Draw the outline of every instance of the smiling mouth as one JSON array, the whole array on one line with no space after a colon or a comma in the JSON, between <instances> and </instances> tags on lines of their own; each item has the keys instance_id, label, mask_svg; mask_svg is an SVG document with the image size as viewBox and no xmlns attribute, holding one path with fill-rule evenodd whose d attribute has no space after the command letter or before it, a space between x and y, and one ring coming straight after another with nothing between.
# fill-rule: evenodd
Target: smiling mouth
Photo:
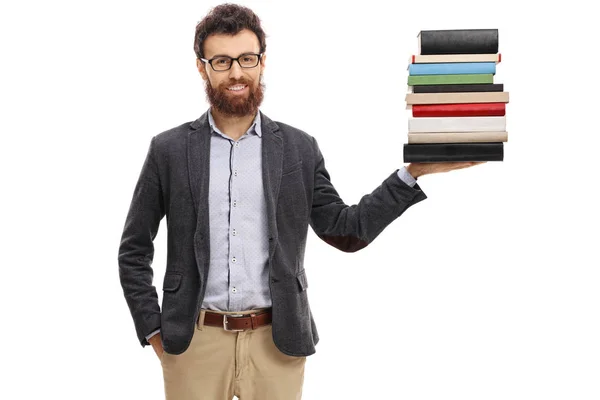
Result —
<instances>
[{"instance_id":1,"label":"smiling mouth","mask_svg":"<svg viewBox=\"0 0 600 400\"><path fill-rule=\"evenodd\" d=\"M237 85L229 87L228 86L227 90L233 92L238 92L243 90L248 86L246 85Z\"/></svg>"}]
</instances>

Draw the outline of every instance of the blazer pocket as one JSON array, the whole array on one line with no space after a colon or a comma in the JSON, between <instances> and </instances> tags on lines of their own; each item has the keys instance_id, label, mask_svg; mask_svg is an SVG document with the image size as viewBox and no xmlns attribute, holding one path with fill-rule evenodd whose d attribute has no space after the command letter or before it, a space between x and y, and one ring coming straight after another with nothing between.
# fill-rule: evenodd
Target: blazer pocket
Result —
<instances>
[{"instance_id":1,"label":"blazer pocket","mask_svg":"<svg viewBox=\"0 0 600 400\"><path fill-rule=\"evenodd\" d=\"M170 292L176 291L180 286L182 278L182 275L178 273L169 273L165 275L163 283L163 291Z\"/></svg>"},{"instance_id":2,"label":"blazer pocket","mask_svg":"<svg viewBox=\"0 0 600 400\"><path fill-rule=\"evenodd\" d=\"M308 287L308 282L306 276L305 269L304 269L298 273L296 277L299 284L300 290L303 291L307 289Z\"/></svg>"},{"instance_id":3,"label":"blazer pocket","mask_svg":"<svg viewBox=\"0 0 600 400\"><path fill-rule=\"evenodd\" d=\"M302 166L302 160L299 160L299 161L288 167L284 170L282 172L282 176L288 175L293 173L299 170L301 170Z\"/></svg>"}]
</instances>

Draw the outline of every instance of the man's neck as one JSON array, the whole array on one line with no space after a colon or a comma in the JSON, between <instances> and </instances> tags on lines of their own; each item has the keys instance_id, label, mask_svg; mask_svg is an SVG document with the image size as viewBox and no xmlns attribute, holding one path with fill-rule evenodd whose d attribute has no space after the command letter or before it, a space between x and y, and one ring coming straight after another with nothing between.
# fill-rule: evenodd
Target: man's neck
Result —
<instances>
[{"instance_id":1,"label":"man's neck","mask_svg":"<svg viewBox=\"0 0 600 400\"><path fill-rule=\"evenodd\" d=\"M250 127L256 116L255 114L241 117L236 117L226 116L222 114L213 107L211 107L211 113L216 127L224 134L230 137L234 140L238 140Z\"/></svg>"}]
</instances>

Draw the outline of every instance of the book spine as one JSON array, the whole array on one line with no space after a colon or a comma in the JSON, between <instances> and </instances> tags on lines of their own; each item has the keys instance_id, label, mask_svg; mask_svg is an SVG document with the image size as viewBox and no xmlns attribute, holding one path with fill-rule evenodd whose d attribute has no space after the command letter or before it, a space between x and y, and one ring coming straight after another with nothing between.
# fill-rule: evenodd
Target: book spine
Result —
<instances>
[{"instance_id":1,"label":"book spine","mask_svg":"<svg viewBox=\"0 0 600 400\"><path fill-rule=\"evenodd\" d=\"M426 30L420 32L420 55L447 54L489 54L498 53L499 43L498 29L463 29L459 30Z\"/></svg>"},{"instance_id":2,"label":"book spine","mask_svg":"<svg viewBox=\"0 0 600 400\"><path fill-rule=\"evenodd\" d=\"M448 63L426 64L409 64L409 75L441 75L464 74L496 74L496 64L488 62L478 62L474 63Z\"/></svg>"},{"instance_id":3,"label":"book spine","mask_svg":"<svg viewBox=\"0 0 600 400\"><path fill-rule=\"evenodd\" d=\"M403 156L404 162L452 162L475 161L503 161L504 151L503 147L504 143L495 143L479 142L477 143L448 143L426 144L411 144L405 143L403 147Z\"/></svg>"},{"instance_id":4,"label":"book spine","mask_svg":"<svg viewBox=\"0 0 600 400\"><path fill-rule=\"evenodd\" d=\"M457 103L455 104L417 104L412 106L412 113L413 117L459 117L494 116L505 116L506 103Z\"/></svg>"},{"instance_id":5,"label":"book spine","mask_svg":"<svg viewBox=\"0 0 600 400\"><path fill-rule=\"evenodd\" d=\"M421 85L460 84L488 84L493 83L493 74L452 74L450 75L416 75L408 76L408 86Z\"/></svg>"},{"instance_id":6,"label":"book spine","mask_svg":"<svg viewBox=\"0 0 600 400\"><path fill-rule=\"evenodd\" d=\"M412 87L413 93L445 93L468 92L502 92L504 89L504 85L499 83L497 84L458 84L436 85L415 85Z\"/></svg>"},{"instance_id":7,"label":"book spine","mask_svg":"<svg viewBox=\"0 0 600 400\"><path fill-rule=\"evenodd\" d=\"M501 132L487 132L450 132L442 133L432 132L412 133L408 133L408 144L429 143L433 144L444 143L458 143L481 142L508 142L508 132L505 131Z\"/></svg>"},{"instance_id":8,"label":"book spine","mask_svg":"<svg viewBox=\"0 0 600 400\"><path fill-rule=\"evenodd\" d=\"M496 54L448 54L426 55L412 55L409 59L409 63L438 63L461 62L488 62L501 63L501 52Z\"/></svg>"},{"instance_id":9,"label":"book spine","mask_svg":"<svg viewBox=\"0 0 600 400\"><path fill-rule=\"evenodd\" d=\"M464 92L462 93L421 93L417 94L413 93L406 93L405 100L407 105L428 104L435 104L478 103L509 103L509 92Z\"/></svg>"},{"instance_id":10,"label":"book spine","mask_svg":"<svg viewBox=\"0 0 600 400\"><path fill-rule=\"evenodd\" d=\"M408 121L408 132L454 132L497 131L506 131L506 116L500 117L492 116L494 117L433 117L411 118Z\"/></svg>"}]
</instances>

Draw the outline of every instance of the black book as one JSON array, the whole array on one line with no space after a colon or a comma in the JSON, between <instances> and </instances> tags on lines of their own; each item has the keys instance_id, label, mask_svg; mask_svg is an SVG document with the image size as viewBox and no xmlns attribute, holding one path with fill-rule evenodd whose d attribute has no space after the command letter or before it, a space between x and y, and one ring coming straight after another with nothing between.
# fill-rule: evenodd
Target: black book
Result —
<instances>
[{"instance_id":1,"label":"black book","mask_svg":"<svg viewBox=\"0 0 600 400\"><path fill-rule=\"evenodd\" d=\"M504 84L446 84L442 85L413 85L413 93L444 93L467 92L503 92L504 88Z\"/></svg>"},{"instance_id":2,"label":"black book","mask_svg":"<svg viewBox=\"0 0 600 400\"><path fill-rule=\"evenodd\" d=\"M421 55L448 54L493 54L498 53L499 43L499 34L498 29L458 29L454 30L423 30L419 33L418 38L419 47Z\"/></svg>"},{"instance_id":3,"label":"black book","mask_svg":"<svg viewBox=\"0 0 600 400\"><path fill-rule=\"evenodd\" d=\"M403 151L404 162L460 162L483 161L503 161L503 142L498 142L478 143L470 142L468 143L444 143L422 144L404 144L404 153Z\"/></svg>"}]
</instances>

